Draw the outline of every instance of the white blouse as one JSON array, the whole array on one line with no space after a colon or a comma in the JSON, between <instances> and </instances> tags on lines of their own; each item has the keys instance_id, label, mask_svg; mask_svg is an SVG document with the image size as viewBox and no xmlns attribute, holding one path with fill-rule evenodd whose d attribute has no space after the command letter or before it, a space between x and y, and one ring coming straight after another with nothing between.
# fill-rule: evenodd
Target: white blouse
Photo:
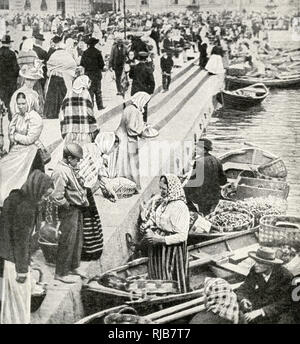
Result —
<instances>
[{"instance_id":1,"label":"white blouse","mask_svg":"<svg viewBox=\"0 0 300 344\"><path fill-rule=\"evenodd\" d=\"M165 237L166 245L171 245L180 243L186 241L188 236L190 215L187 205L182 201L180 200L169 203L163 213L161 204L157 209L155 213L155 222L157 227L161 230L168 233L173 233L170 235Z\"/></svg>"}]
</instances>

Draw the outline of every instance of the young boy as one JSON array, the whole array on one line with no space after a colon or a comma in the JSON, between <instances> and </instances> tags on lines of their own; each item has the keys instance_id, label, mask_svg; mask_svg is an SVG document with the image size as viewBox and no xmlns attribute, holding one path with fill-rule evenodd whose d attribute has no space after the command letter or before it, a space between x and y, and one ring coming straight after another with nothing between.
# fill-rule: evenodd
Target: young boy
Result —
<instances>
[{"instance_id":1,"label":"young boy","mask_svg":"<svg viewBox=\"0 0 300 344\"><path fill-rule=\"evenodd\" d=\"M168 54L166 50L162 50L163 55L162 56L160 60L161 69L162 73L162 77L163 91L161 92L166 92L170 89L169 88L171 81L171 73L174 63L171 54Z\"/></svg>"},{"instance_id":2,"label":"young boy","mask_svg":"<svg viewBox=\"0 0 300 344\"><path fill-rule=\"evenodd\" d=\"M81 275L78 270L80 265L83 242L83 209L89 206L86 189L79 180L77 173L78 164L83 157L83 151L81 146L75 143L71 143L66 145L63 152L63 160L59 162L52 176L54 183L54 191L52 195L53 202L60 207L61 222L59 230L61 234L59 239L56 264L55 279L65 283L76 283L75 279L68 275Z\"/></svg>"}]
</instances>

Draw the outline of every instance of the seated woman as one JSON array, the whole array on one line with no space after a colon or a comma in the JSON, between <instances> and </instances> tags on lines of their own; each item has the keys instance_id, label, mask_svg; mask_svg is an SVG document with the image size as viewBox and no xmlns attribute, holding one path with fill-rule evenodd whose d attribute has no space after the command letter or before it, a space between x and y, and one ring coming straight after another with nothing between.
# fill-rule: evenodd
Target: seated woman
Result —
<instances>
[{"instance_id":1,"label":"seated woman","mask_svg":"<svg viewBox=\"0 0 300 344\"><path fill-rule=\"evenodd\" d=\"M237 295L233 292L232 288L228 282L220 278L206 278L204 285L204 297L205 311L201 312L194 316L190 323L191 324L239 324L239 305L237 299Z\"/></svg>"},{"instance_id":2,"label":"seated woman","mask_svg":"<svg viewBox=\"0 0 300 344\"><path fill-rule=\"evenodd\" d=\"M24 93L20 92L16 97L16 101L18 106L18 113L15 114L9 125L9 130L10 150L8 154L1 159L0 170L0 207L2 207L4 201L12 189L16 189L21 188L26 181L28 176L33 169L38 169L44 172L44 165L39 151L38 150L41 144L39 140L43 127L43 121L39 114L33 110L33 102L29 95L26 96Z\"/></svg>"},{"instance_id":3,"label":"seated woman","mask_svg":"<svg viewBox=\"0 0 300 344\"><path fill-rule=\"evenodd\" d=\"M89 77L85 75L81 75L75 79L71 90L67 94L62 104L59 116L62 136L65 141L65 144L70 143L77 143L81 145L93 142L99 131L97 125L96 117L94 116L93 105L90 95L89 90L91 83Z\"/></svg>"},{"instance_id":4,"label":"seated woman","mask_svg":"<svg viewBox=\"0 0 300 344\"><path fill-rule=\"evenodd\" d=\"M179 291L183 293L189 291L188 264L187 238L188 236L190 215L186 202L185 195L179 179L174 175L166 175L161 177L159 185L161 194L153 198L152 206L146 223L141 226L141 230L144 234L144 240L148 247L148 254L149 258L148 273L150 279L169 280L173 280L178 282Z\"/></svg>"}]
</instances>

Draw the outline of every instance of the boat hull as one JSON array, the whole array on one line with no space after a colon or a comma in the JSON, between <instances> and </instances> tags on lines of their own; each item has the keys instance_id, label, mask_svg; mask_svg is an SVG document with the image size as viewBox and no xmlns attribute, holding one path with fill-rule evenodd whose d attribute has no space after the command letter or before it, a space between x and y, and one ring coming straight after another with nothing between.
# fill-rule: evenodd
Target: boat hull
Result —
<instances>
[{"instance_id":1,"label":"boat hull","mask_svg":"<svg viewBox=\"0 0 300 344\"><path fill-rule=\"evenodd\" d=\"M241 78L229 76L226 76L226 84L229 89L236 89L249 86L258 83L264 83L265 86L269 88L291 88L300 87L300 76L296 78L284 79L269 79L269 80L258 78Z\"/></svg>"}]
</instances>

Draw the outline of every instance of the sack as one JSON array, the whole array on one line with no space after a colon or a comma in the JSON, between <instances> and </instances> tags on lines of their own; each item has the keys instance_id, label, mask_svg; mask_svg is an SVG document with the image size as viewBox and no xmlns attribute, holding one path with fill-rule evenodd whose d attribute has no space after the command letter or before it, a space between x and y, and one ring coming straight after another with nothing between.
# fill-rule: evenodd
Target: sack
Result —
<instances>
[{"instance_id":1,"label":"sack","mask_svg":"<svg viewBox=\"0 0 300 344\"><path fill-rule=\"evenodd\" d=\"M117 195L119 199L126 198L128 198L132 196L137 193L137 190L136 183L126 178L122 177L118 177L116 178L110 179L106 179L106 183L110 184L109 185L114 191Z\"/></svg>"}]
</instances>

